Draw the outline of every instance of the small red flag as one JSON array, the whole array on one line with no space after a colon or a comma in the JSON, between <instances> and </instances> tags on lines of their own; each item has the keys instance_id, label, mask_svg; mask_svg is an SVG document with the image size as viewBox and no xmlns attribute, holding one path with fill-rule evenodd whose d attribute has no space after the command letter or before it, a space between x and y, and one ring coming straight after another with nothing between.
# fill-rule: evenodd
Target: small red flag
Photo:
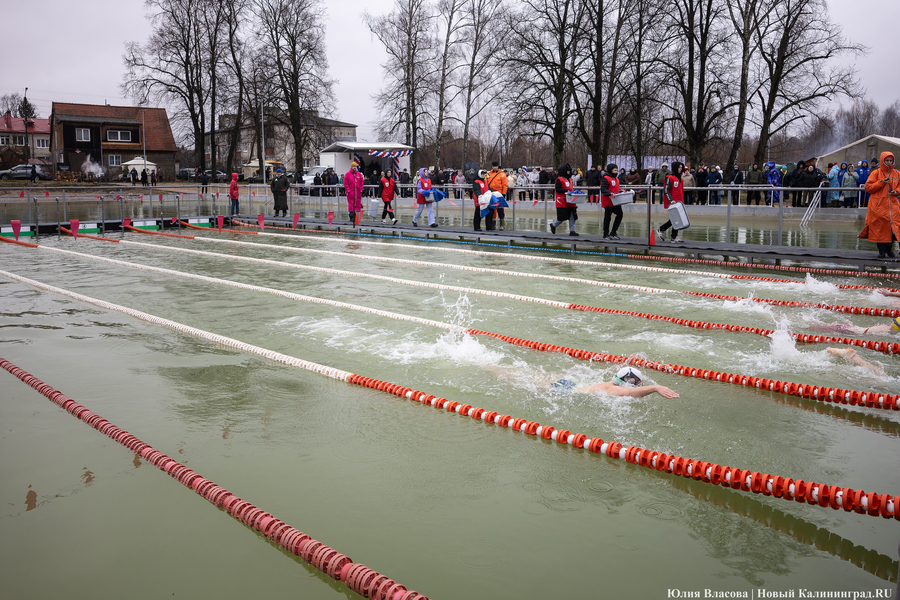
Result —
<instances>
[{"instance_id":1,"label":"small red flag","mask_svg":"<svg viewBox=\"0 0 900 600\"><path fill-rule=\"evenodd\" d=\"M224 221L224 217L222 216L217 216L217 223L219 232L221 232L223 225Z\"/></svg>"},{"instance_id":2,"label":"small red flag","mask_svg":"<svg viewBox=\"0 0 900 600\"><path fill-rule=\"evenodd\" d=\"M328 221L329 225L332 225L334 217L334 212L332 211L333 212L328 212Z\"/></svg>"},{"instance_id":3,"label":"small red flag","mask_svg":"<svg viewBox=\"0 0 900 600\"><path fill-rule=\"evenodd\" d=\"M76 240L79 227L79 220L77 219L70 219L70 228L73 236Z\"/></svg>"},{"instance_id":4,"label":"small red flag","mask_svg":"<svg viewBox=\"0 0 900 600\"><path fill-rule=\"evenodd\" d=\"M261 230L264 230L264 222L265 218L264 215L260 214L259 216L258 214L258 223Z\"/></svg>"},{"instance_id":5,"label":"small red flag","mask_svg":"<svg viewBox=\"0 0 900 600\"><path fill-rule=\"evenodd\" d=\"M21 228L21 221L19 220L12 220L11 223L15 239L18 240L19 235Z\"/></svg>"},{"instance_id":6,"label":"small red flag","mask_svg":"<svg viewBox=\"0 0 900 600\"><path fill-rule=\"evenodd\" d=\"M293 228L295 228L296 229L299 217L300 216L299 213L295 213L293 219Z\"/></svg>"}]
</instances>

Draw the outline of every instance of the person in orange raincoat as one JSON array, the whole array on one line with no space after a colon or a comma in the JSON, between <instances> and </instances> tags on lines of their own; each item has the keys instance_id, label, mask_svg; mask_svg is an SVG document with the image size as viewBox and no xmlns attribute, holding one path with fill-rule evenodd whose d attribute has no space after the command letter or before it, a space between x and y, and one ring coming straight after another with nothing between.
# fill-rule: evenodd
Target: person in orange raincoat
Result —
<instances>
[{"instance_id":1,"label":"person in orange raincoat","mask_svg":"<svg viewBox=\"0 0 900 600\"><path fill-rule=\"evenodd\" d=\"M865 191L870 194L869 204L867 209L865 225L858 237L876 243L879 253L878 258L895 258L892 248L894 240L900 240L900 173L894 166L894 155L890 152L881 152L880 167L871 171L865 185Z\"/></svg>"}]
</instances>

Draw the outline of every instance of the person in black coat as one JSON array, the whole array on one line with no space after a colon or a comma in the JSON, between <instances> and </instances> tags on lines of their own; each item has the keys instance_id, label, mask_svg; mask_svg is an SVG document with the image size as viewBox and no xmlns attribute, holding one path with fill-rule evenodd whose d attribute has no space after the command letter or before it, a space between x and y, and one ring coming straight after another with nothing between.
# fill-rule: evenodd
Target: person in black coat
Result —
<instances>
[{"instance_id":1,"label":"person in black coat","mask_svg":"<svg viewBox=\"0 0 900 600\"><path fill-rule=\"evenodd\" d=\"M539 186L547 186L550 182L550 176L547 169L540 167L538 182ZM543 200L546 198L545 193L546 189L540 189L539 194L540 199Z\"/></svg>"},{"instance_id":2,"label":"person in black coat","mask_svg":"<svg viewBox=\"0 0 900 600\"><path fill-rule=\"evenodd\" d=\"M589 197L588 202L595 203L599 202L599 186L601 182L601 175L598 165L594 165L587 173L585 178L585 182L588 188L587 192Z\"/></svg>"},{"instance_id":3,"label":"person in black coat","mask_svg":"<svg viewBox=\"0 0 900 600\"><path fill-rule=\"evenodd\" d=\"M739 186L743 185L744 181L744 173L740 169L739 165L735 164L731 174L729 183L733 186ZM735 191L735 205L740 205L740 191L739 189Z\"/></svg>"},{"instance_id":4,"label":"person in black coat","mask_svg":"<svg viewBox=\"0 0 900 600\"><path fill-rule=\"evenodd\" d=\"M707 181L708 172L704 163L701 163L695 175L695 180L697 188L706 188L708 184ZM698 204L704 205L708 203L709 197L708 192L702 189L697 191L697 196Z\"/></svg>"}]
</instances>

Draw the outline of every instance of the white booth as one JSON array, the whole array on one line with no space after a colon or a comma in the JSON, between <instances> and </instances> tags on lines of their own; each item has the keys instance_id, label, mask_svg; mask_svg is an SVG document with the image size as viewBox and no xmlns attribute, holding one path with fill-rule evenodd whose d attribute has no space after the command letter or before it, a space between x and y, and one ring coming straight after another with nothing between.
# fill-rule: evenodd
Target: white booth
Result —
<instances>
[{"instance_id":1,"label":"white booth","mask_svg":"<svg viewBox=\"0 0 900 600\"><path fill-rule=\"evenodd\" d=\"M393 170L395 176L405 168L409 173L410 163L410 158L413 148L404 144L385 142L368 143L362 142L335 142L320 152L320 165L333 168L339 176L349 171L351 162L356 161L361 164L362 170L367 177L373 168L380 171Z\"/></svg>"}]
</instances>

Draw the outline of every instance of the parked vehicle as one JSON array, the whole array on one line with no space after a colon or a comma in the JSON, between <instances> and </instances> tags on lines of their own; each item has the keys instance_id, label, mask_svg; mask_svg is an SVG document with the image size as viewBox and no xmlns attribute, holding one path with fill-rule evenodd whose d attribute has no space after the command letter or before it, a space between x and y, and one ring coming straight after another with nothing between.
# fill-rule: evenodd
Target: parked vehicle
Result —
<instances>
[{"instance_id":1,"label":"parked vehicle","mask_svg":"<svg viewBox=\"0 0 900 600\"><path fill-rule=\"evenodd\" d=\"M6 180L17 179L31 179L31 174L32 166L34 166L36 170L38 178L43 180L47 180L51 179L51 175L40 165L32 165L22 164L7 170L0 171L0 179Z\"/></svg>"}]
</instances>

